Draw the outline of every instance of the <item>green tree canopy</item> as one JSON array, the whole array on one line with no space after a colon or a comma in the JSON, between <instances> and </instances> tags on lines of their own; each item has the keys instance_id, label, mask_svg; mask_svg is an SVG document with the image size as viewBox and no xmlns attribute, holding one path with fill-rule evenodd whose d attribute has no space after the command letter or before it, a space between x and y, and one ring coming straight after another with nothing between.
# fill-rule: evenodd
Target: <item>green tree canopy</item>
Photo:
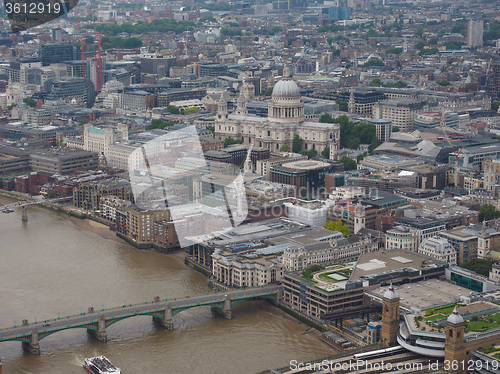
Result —
<instances>
[{"instance_id":1,"label":"green tree canopy","mask_svg":"<svg viewBox=\"0 0 500 374\"><path fill-rule=\"evenodd\" d=\"M29 106L31 107L35 107L36 105L36 100L34 100L34 99L30 97L27 97L23 99L23 103L24 103Z\"/></svg>"},{"instance_id":2,"label":"green tree canopy","mask_svg":"<svg viewBox=\"0 0 500 374\"><path fill-rule=\"evenodd\" d=\"M436 82L441 86L448 86L452 84L447 80L440 80Z\"/></svg>"},{"instance_id":3,"label":"green tree canopy","mask_svg":"<svg viewBox=\"0 0 500 374\"><path fill-rule=\"evenodd\" d=\"M288 152L289 148L289 145L287 144L285 144L281 146L280 151L283 152Z\"/></svg>"},{"instance_id":4,"label":"green tree canopy","mask_svg":"<svg viewBox=\"0 0 500 374\"><path fill-rule=\"evenodd\" d=\"M384 62L379 59L375 59L373 58L369 60L364 64L364 67L368 67L375 66L381 67L385 66Z\"/></svg>"},{"instance_id":5,"label":"green tree canopy","mask_svg":"<svg viewBox=\"0 0 500 374\"><path fill-rule=\"evenodd\" d=\"M303 139L297 134L295 134L292 145L292 152L296 153L300 153L302 151L303 143Z\"/></svg>"},{"instance_id":6,"label":"green tree canopy","mask_svg":"<svg viewBox=\"0 0 500 374\"><path fill-rule=\"evenodd\" d=\"M300 152L301 154L306 156L310 159L316 157L317 155L317 151L315 149L311 149L306 151L305 150Z\"/></svg>"},{"instance_id":7,"label":"green tree canopy","mask_svg":"<svg viewBox=\"0 0 500 374\"><path fill-rule=\"evenodd\" d=\"M340 100L336 100L336 102L339 106L339 110L342 111L347 112L348 110L348 102L346 101Z\"/></svg>"},{"instance_id":8,"label":"green tree canopy","mask_svg":"<svg viewBox=\"0 0 500 374\"><path fill-rule=\"evenodd\" d=\"M239 139L235 139L231 137L227 137L229 138L225 138L223 142L224 146L224 148L228 147L229 145L236 144L242 144L243 142L243 140Z\"/></svg>"},{"instance_id":9,"label":"green tree canopy","mask_svg":"<svg viewBox=\"0 0 500 374\"><path fill-rule=\"evenodd\" d=\"M166 122L160 119L152 119L151 124L151 129L163 129L166 127L172 126L175 124L172 122Z\"/></svg>"},{"instance_id":10,"label":"green tree canopy","mask_svg":"<svg viewBox=\"0 0 500 374\"><path fill-rule=\"evenodd\" d=\"M180 112L178 107L173 105L168 105L166 108L166 110L172 114L179 114L179 112Z\"/></svg>"},{"instance_id":11,"label":"green tree canopy","mask_svg":"<svg viewBox=\"0 0 500 374\"><path fill-rule=\"evenodd\" d=\"M490 272L492 268L492 261L489 259L476 259L460 265L461 267L466 269L471 270L477 273L485 276L488 277Z\"/></svg>"},{"instance_id":12,"label":"green tree canopy","mask_svg":"<svg viewBox=\"0 0 500 374\"><path fill-rule=\"evenodd\" d=\"M491 104L491 109L495 111L497 111L500 106L500 102L496 101Z\"/></svg>"},{"instance_id":13,"label":"green tree canopy","mask_svg":"<svg viewBox=\"0 0 500 374\"><path fill-rule=\"evenodd\" d=\"M168 32L172 31L178 34L193 29L194 25L194 22L188 21L177 21L170 19L157 19L150 22L137 22L136 24L124 23L120 25L108 23L100 24L95 25L96 31L102 31L104 35L118 35L122 33L141 35L142 34L147 34L151 32ZM94 29L94 24L86 26ZM208 8L208 4L204 6Z\"/></svg>"},{"instance_id":14,"label":"green tree canopy","mask_svg":"<svg viewBox=\"0 0 500 374\"><path fill-rule=\"evenodd\" d=\"M345 238L349 236L351 232L349 226L344 224L341 220L339 220L335 222L330 221L330 222L323 226L324 228L329 230L341 232Z\"/></svg>"},{"instance_id":15,"label":"green tree canopy","mask_svg":"<svg viewBox=\"0 0 500 374\"><path fill-rule=\"evenodd\" d=\"M345 171L351 170L355 170L357 169L357 165L356 161L346 156L343 156L340 160L340 162L342 162Z\"/></svg>"},{"instance_id":16,"label":"green tree canopy","mask_svg":"<svg viewBox=\"0 0 500 374\"><path fill-rule=\"evenodd\" d=\"M494 205L490 204L484 204L481 208L479 214L479 221L489 221L495 219L500 218L500 211L496 209Z\"/></svg>"},{"instance_id":17,"label":"green tree canopy","mask_svg":"<svg viewBox=\"0 0 500 374\"><path fill-rule=\"evenodd\" d=\"M197 113L198 113L199 109L196 107L190 107L192 108L188 108L184 110L183 114L186 115Z\"/></svg>"},{"instance_id":18,"label":"green tree canopy","mask_svg":"<svg viewBox=\"0 0 500 374\"><path fill-rule=\"evenodd\" d=\"M321 156L326 159L329 159L330 155L330 149L329 147L325 147L321 153Z\"/></svg>"},{"instance_id":19,"label":"green tree canopy","mask_svg":"<svg viewBox=\"0 0 500 374\"><path fill-rule=\"evenodd\" d=\"M273 87L269 87L264 91L264 95L267 96L271 96L273 92Z\"/></svg>"},{"instance_id":20,"label":"green tree canopy","mask_svg":"<svg viewBox=\"0 0 500 374\"><path fill-rule=\"evenodd\" d=\"M302 275L304 278L312 280L312 277L315 272L322 270L326 267L318 264L314 264L309 266L303 270Z\"/></svg>"}]
</instances>

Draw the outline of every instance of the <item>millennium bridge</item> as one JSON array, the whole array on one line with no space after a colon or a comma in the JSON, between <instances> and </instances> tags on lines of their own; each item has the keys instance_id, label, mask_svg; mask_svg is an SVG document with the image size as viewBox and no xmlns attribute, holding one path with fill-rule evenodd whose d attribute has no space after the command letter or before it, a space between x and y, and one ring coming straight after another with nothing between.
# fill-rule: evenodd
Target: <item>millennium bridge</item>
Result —
<instances>
[{"instance_id":1,"label":"millennium bridge","mask_svg":"<svg viewBox=\"0 0 500 374\"><path fill-rule=\"evenodd\" d=\"M36 200L20 201L6 205L0 206L0 211L7 213L12 211L16 208L22 208L22 221L28 221L27 209L31 205L45 204L50 205L57 202L71 201L73 198L71 195L70 197L66 197L50 199Z\"/></svg>"},{"instance_id":2,"label":"millennium bridge","mask_svg":"<svg viewBox=\"0 0 500 374\"><path fill-rule=\"evenodd\" d=\"M231 320L232 316L231 307L244 300L259 299L279 300L282 292L282 287L277 285L256 288L225 292L171 300L161 300L156 296L152 302L130 305L125 305L98 311L90 307L87 313L34 323L30 323L26 320L19 326L8 327L0 330L0 342L9 341L21 341L24 349L36 355L40 354L40 340L59 331L76 328L85 328L90 335L102 342L107 342L106 328L119 321L136 316L152 316L154 323L168 330L174 329L173 316L181 312L195 307L208 306L226 318Z\"/></svg>"}]
</instances>

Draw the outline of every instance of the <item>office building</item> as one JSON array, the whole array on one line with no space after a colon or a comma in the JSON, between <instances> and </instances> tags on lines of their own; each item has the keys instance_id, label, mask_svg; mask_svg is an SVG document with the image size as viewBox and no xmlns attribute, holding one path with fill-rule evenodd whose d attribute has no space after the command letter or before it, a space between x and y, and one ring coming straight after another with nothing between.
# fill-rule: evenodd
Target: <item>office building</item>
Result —
<instances>
[{"instance_id":1,"label":"office building","mask_svg":"<svg viewBox=\"0 0 500 374\"><path fill-rule=\"evenodd\" d=\"M467 45L471 47L478 47L483 46L483 41L484 25L483 20L469 20L468 24L467 33Z\"/></svg>"},{"instance_id":2,"label":"office building","mask_svg":"<svg viewBox=\"0 0 500 374\"><path fill-rule=\"evenodd\" d=\"M39 58L44 66L65 61L76 60L81 59L81 49L80 45L62 44L41 44L39 51Z\"/></svg>"}]
</instances>

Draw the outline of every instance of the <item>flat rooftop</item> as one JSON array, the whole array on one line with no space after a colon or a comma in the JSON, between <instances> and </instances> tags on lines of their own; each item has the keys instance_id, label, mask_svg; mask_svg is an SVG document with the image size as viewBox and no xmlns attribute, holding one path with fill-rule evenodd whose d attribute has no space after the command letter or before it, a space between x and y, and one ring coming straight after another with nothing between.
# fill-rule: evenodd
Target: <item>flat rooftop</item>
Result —
<instances>
[{"instance_id":1,"label":"flat rooftop","mask_svg":"<svg viewBox=\"0 0 500 374\"><path fill-rule=\"evenodd\" d=\"M350 282L360 282L367 281L378 276L385 276L388 280L392 277L391 273L396 274L397 270L410 268L419 271L438 267L440 262L423 255L413 252L401 250L395 250L393 251L381 251L363 254L359 258L355 269L351 277Z\"/></svg>"},{"instance_id":2,"label":"flat rooftop","mask_svg":"<svg viewBox=\"0 0 500 374\"><path fill-rule=\"evenodd\" d=\"M447 304L455 303L459 301L460 296L469 296L471 292L469 289L458 286L450 282L437 279L429 279L429 280L413 283L409 283L399 286L395 286L395 290L399 294L400 300L400 306L408 311L412 310L423 310ZM369 295L381 300L382 296L388 290L386 286L365 292Z\"/></svg>"},{"instance_id":3,"label":"flat rooftop","mask_svg":"<svg viewBox=\"0 0 500 374\"><path fill-rule=\"evenodd\" d=\"M289 169L307 170L319 168L323 168L331 166L331 164L326 162L313 160L302 160L300 161L296 161L282 164L282 167L291 168Z\"/></svg>"}]
</instances>

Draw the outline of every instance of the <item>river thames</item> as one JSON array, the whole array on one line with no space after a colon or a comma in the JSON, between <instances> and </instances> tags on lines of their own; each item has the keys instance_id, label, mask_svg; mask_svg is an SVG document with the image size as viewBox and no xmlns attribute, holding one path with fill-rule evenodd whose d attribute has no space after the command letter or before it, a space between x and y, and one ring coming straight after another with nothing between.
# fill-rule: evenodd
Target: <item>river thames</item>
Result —
<instances>
[{"instance_id":1,"label":"river thames","mask_svg":"<svg viewBox=\"0 0 500 374\"><path fill-rule=\"evenodd\" d=\"M107 227L88 220L81 220L31 205L28 210L29 222L22 222L20 209L10 214L0 213L0 328L20 324L24 318L32 322L85 312L91 305L95 310L152 300L156 295L163 299L200 295L211 291L207 286L206 277L184 264L182 253L166 255L148 251L140 251L117 238ZM318 333L286 315L266 301L246 301L233 308L233 320L227 320L213 313L208 306L182 312L174 317L174 331L167 331L155 326L150 317L140 316L121 321L107 328L108 343L100 343L91 339L85 329L72 329L53 334L40 341L41 355L37 356L22 352L21 342L0 342L0 355L3 359L3 372L15 374L27 373L40 374L82 374L86 372L82 367L84 358L104 354L125 373L192 373L215 374L224 373L253 374L268 369L285 366L292 360L307 361L324 357L333 353L332 349L318 339ZM13 201L0 196L0 206Z\"/></svg>"}]
</instances>

